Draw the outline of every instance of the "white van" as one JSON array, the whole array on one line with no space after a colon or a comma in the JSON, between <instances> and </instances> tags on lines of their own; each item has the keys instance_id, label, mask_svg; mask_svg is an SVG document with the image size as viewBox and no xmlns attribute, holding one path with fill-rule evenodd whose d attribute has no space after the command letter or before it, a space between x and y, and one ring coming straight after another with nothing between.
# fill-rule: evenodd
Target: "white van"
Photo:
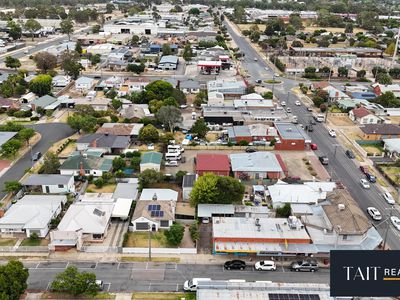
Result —
<instances>
[{"instance_id":1,"label":"white van","mask_svg":"<svg viewBox=\"0 0 400 300\"><path fill-rule=\"evenodd\" d=\"M199 282L210 281L211 281L211 278L193 278L193 279L185 281L183 287L184 291L191 291L193 292L197 290L197 285L198 287Z\"/></svg>"},{"instance_id":2,"label":"white van","mask_svg":"<svg viewBox=\"0 0 400 300\"><path fill-rule=\"evenodd\" d=\"M167 149L168 151L168 153L173 153L178 152L182 153L184 152L184 148L179 145L168 145Z\"/></svg>"},{"instance_id":3,"label":"white van","mask_svg":"<svg viewBox=\"0 0 400 300\"><path fill-rule=\"evenodd\" d=\"M174 161L181 160L181 154L180 152L177 152L173 153L166 153L165 156L165 160L169 161L174 160Z\"/></svg>"},{"instance_id":4,"label":"white van","mask_svg":"<svg viewBox=\"0 0 400 300\"><path fill-rule=\"evenodd\" d=\"M315 116L315 120L318 122L324 122L325 120L325 115L321 114L319 114Z\"/></svg>"}]
</instances>

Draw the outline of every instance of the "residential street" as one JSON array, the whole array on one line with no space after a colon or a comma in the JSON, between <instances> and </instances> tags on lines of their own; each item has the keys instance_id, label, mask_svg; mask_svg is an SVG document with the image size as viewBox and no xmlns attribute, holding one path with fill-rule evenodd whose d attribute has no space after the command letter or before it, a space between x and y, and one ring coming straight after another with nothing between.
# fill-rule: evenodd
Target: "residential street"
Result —
<instances>
[{"instance_id":1,"label":"residential street","mask_svg":"<svg viewBox=\"0 0 400 300\"><path fill-rule=\"evenodd\" d=\"M106 291L115 292L150 291L182 291L184 281L197 277L204 278L210 278L218 280L239 279L244 279L248 281L262 281L285 282L308 283L329 283L329 270L325 269L321 269L314 273L304 273L292 272L286 267L282 267L278 265L277 271L264 272L256 271L249 265L245 271L240 271L224 270L222 265L185 264L167 263L144 263L134 262L108 263L86 262L71 261L69 262L30 262L24 263L29 269L28 289L33 291L38 290L45 290L55 275L61 272L68 266L75 266L81 271L94 272L99 280L103 280Z\"/></svg>"},{"instance_id":2,"label":"residential street","mask_svg":"<svg viewBox=\"0 0 400 300\"><path fill-rule=\"evenodd\" d=\"M345 154L345 149L340 146L338 141L328 135L328 131L323 124L314 125L314 131L308 133L312 139L312 142L318 145L317 155L326 155L329 159L329 164L326 168L331 175L334 181L340 181L345 185L352 196L357 202L364 212L368 206L375 206L384 216L389 217L391 205L387 204L382 196L382 191L378 188L377 184L371 184L371 189L366 190L361 187L359 180L364 177L356 165L355 161L349 159ZM257 79L272 79L273 71L266 71L267 65L260 55L256 52L243 36L239 35L231 28L229 23L225 22L229 33L239 48L245 55L245 59L242 63L243 66L251 76L250 81L253 82ZM295 101L300 100L291 90L293 87L298 86L298 82L290 79L279 77L279 79L283 83L274 87L274 93L279 100L286 101L287 105L298 118L299 123L304 124L308 124L311 117L311 113L307 111L304 105L300 106L295 106ZM388 224L389 228L387 238L387 245L392 249L400 249L400 235L389 222L384 223L374 222L383 239L385 235ZM396 205L396 209L392 210L392 214L400 216L398 209L398 205ZM257 63L253 59L254 57L258 58Z\"/></svg>"},{"instance_id":3,"label":"residential street","mask_svg":"<svg viewBox=\"0 0 400 300\"><path fill-rule=\"evenodd\" d=\"M73 134L75 132L67 124L63 123L50 123L48 124L41 124L29 126L34 129L41 134L41 139L32 149L32 153L39 152L43 154L55 143L60 140L65 138ZM18 160L7 172L0 177L0 187L1 185L0 197L3 198L6 194L3 190L5 182L14 180L18 180L25 174L25 170L29 169L32 165L31 154L29 150L25 155Z\"/></svg>"}]
</instances>

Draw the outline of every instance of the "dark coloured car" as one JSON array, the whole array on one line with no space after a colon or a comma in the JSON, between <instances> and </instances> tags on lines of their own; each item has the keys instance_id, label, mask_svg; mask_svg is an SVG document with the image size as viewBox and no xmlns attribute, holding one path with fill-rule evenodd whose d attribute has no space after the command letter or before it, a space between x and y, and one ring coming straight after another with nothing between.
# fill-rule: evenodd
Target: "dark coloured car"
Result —
<instances>
[{"instance_id":1,"label":"dark coloured car","mask_svg":"<svg viewBox=\"0 0 400 300\"><path fill-rule=\"evenodd\" d=\"M320 156L319 159L322 165L328 165L329 161L328 157L324 156Z\"/></svg>"},{"instance_id":2,"label":"dark coloured car","mask_svg":"<svg viewBox=\"0 0 400 300\"><path fill-rule=\"evenodd\" d=\"M363 174L367 174L368 172L368 168L364 166L360 166L360 168L359 166L360 170Z\"/></svg>"},{"instance_id":3,"label":"dark coloured car","mask_svg":"<svg viewBox=\"0 0 400 300\"><path fill-rule=\"evenodd\" d=\"M298 261L294 262L290 265L290 269L293 271L305 271L312 272L317 271L319 267L317 262L313 260L301 260L303 261Z\"/></svg>"},{"instance_id":4,"label":"dark coloured car","mask_svg":"<svg viewBox=\"0 0 400 300\"><path fill-rule=\"evenodd\" d=\"M229 261L225 262L224 267L225 269L230 270L244 270L246 266L246 263L244 261L240 260L231 260L233 261Z\"/></svg>"},{"instance_id":5,"label":"dark coloured car","mask_svg":"<svg viewBox=\"0 0 400 300\"><path fill-rule=\"evenodd\" d=\"M39 160L40 159L42 155L41 152L37 152L32 155L32 160L35 161Z\"/></svg>"},{"instance_id":6,"label":"dark coloured car","mask_svg":"<svg viewBox=\"0 0 400 300\"><path fill-rule=\"evenodd\" d=\"M345 152L347 156L351 159L354 159L355 157L354 152L352 150L348 149L349 150L345 150L347 151Z\"/></svg>"},{"instance_id":7,"label":"dark coloured car","mask_svg":"<svg viewBox=\"0 0 400 300\"><path fill-rule=\"evenodd\" d=\"M376 182L376 177L373 175L369 173L366 173L366 178L367 178L369 182L374 183Z\"/></svg>"},{"instance_id":8,"label":"dark coloured car","mask_svg":"<svg viewBox=\"0 0 400 300\"><path fill-rule=\"evenodd\" d=\"M310 124L306 126L307 131L309 132L313 132L313 126L314 125Z\"/></svg>"},{"instance_id":9,"label":"dark coloured car","mask_svg":"<svg viewBox=\"0 0 400 300\"><path fill-rule=\"evenodd\" d=\"M248 147L244 150L248 153L252 153L257 152L257 151L258 150L253 147Z\"/></svg>"},{"instance_id":10,"label":"dark coloured car","mask_svg":"<svg viewBox=\"0 0 400 300\"><path fill-rule=\"evenodd\" d=\"M310 119L310 122L308 122L312 125L316 125L316 123L314 119Z\"/></svg>"}]
</instances>

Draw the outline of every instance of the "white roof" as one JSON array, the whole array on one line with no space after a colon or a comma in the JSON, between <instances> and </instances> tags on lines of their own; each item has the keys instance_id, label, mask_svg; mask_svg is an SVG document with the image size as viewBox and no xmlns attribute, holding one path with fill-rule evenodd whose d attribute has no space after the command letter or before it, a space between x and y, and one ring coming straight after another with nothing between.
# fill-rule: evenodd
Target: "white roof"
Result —
<instances>
[{"instance_id":1,"label":"white roof","mask_svg":"<svg viewBox=\"0 0 400 300\"><path fill-rule=\"evenodd\" d=\"M115 203L114 208L112 212L112 217L124 218L128 218L129 216L130 209L133 201L132 199L120 198L118 198Z\"/></svg>"},{"instance_id":2,"label":"white roof","mask_svg":"<svg viewBox=\"0 0 400 300\"><path fill-rule=\"evenodd\" d=\"M264 100L264 98L259 94L256 93L253 93L249 94L243 95L239 98L242 100Z\"/></svg>"},{"instance_id":3,"label":"white roof","mask_svg":"<svg viewBox=\"0 0 400 300\"><path fill-rule=\"evenodd\" d=\"M264 107L273 107L273 101L270 99L253 100L237 99L235 100L233 100L234 106L235 108L246 107L259 107L263 108Z\"/></svg>"},{"instance_id":4,"label":"white roof","mask_svg":"<svg viewBox=\"0 0 400 300\"><path fill-rule=\"evenodd\" d=\"M387 149L392 152L396 151L394 152L400 153L400 138L395 138L391 139L383 139L385 145L385 149Z\"/></svg>"},{"instance_id":5,"label":"white roof","mask_svg":"<svg viewBox=\"0 0 400 300\"><path fill-rule=\"evenodd\" d=\"M282 172L282 168L274 153L268 152L256 152L252 153L236 153L230 154L230 156L232 171L264 172Z\"/></svg>"},{"instance_id":6,"label":"white roof","mask_svg":"<svg viewBox=\"0 0 400 300\"><path fill-rule=\"evenodd\" d=\"M85 202L112 202L114 201L113 197L113 193L84 193L84 194L80 196L80 201Z\"/></svg>"},{"instance_id":7,"label":"white roof","mask_svg":"<svg viewBox=\"0 0 400 300\"><path fill-rule=\"evenodd\" d=\"M57 227L59 231L77 231L82 230L82 233L97 234L104 234L105 230L108 225L110 217L114 207L114 203L82 202L78 202L71 205Z\"/></svg>"},{"instance_id":8,"label":"white roof","mask_svg":"<svg viewBox=\"0 0 400 300\"><path fill-rule=\"evenodd\" d=\"M61 205L61 203L66 203L68 197L61 195L27 195L11 206L0 220L0 228L7 228L14 227L28 229L41 229L47 226L57 210Z\"/></svg>"},{"instance_id":9,"label":"white roof","mask_svg":"<svg viewBox=\"0 0 400 300\"><path fill-rule=\"evenodd\" d=\"M75 82L76 85L83 84L91 84L94 80L93 78L87 77L81 76L83 77L79 77Z\"/></svg>"},{"instance_id":10,"label":"white roof","mask_svg":"<svg viewBox=\"0 0 400 300\"><path fill-rule=\"evenodd\" d=\"M113 198L115 199L122 198L135 200L137 199L138 191L138 183L118 183L115 190L113 194Z\"/></svg>"},{"instance_id":11,"label":"white roof","mask_svg":"<svg viewBox=\"0 0 400 300\"><path fill-rule=\"evenodd\" d=\"M235 209L234 205L230 204L198 204L197 209L198 210L197 215L199 217L212 217L213 213L215 215L234 215L235 211Z\"/></svg>"},{"instance_id":12,"label":"white roof","mask_svg":"<svg viewBox=\"0 0 400 300\"><path fill-rule=\"evenodd\" d=\"M153 200L153 197L156 195L158 201L168 201L172 200L173 201L177 201L178 199L178 192L175 191L171 189L143 189L139 200Z\"/></svg>"}]
</instances>

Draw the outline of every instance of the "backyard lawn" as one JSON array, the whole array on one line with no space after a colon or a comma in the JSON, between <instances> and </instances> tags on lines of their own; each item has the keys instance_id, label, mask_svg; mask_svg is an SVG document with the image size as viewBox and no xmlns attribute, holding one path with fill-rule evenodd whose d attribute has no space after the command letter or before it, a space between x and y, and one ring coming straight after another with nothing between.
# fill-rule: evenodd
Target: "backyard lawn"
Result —
<instances>
[{"instance_id":1,"label":"backyard lawn","mask_svg":"<svg viewBox=\"0 0 400 300\"><path fill-rule=\"evenodd\" d=\"M14 246L16 244L17 240L18 239L2 239L4 238L0 239L0 247Z\"/></svg>"},{"instance_id":2,"label":"backyard lawn","mask_svg":"<svg viewBox=\"0 0 400 300\"><path fill-rule=\"evenodd\" d=\"M148 232L131 232L129 233L128 234L128 238L124 246L125 247L136 247L143 248L148 247ZM168 247L168 244L163 232L161 231L159 232L152 232L151 237L151 246L155 248L163 248Z\"/></svg>"}]
</instances>

